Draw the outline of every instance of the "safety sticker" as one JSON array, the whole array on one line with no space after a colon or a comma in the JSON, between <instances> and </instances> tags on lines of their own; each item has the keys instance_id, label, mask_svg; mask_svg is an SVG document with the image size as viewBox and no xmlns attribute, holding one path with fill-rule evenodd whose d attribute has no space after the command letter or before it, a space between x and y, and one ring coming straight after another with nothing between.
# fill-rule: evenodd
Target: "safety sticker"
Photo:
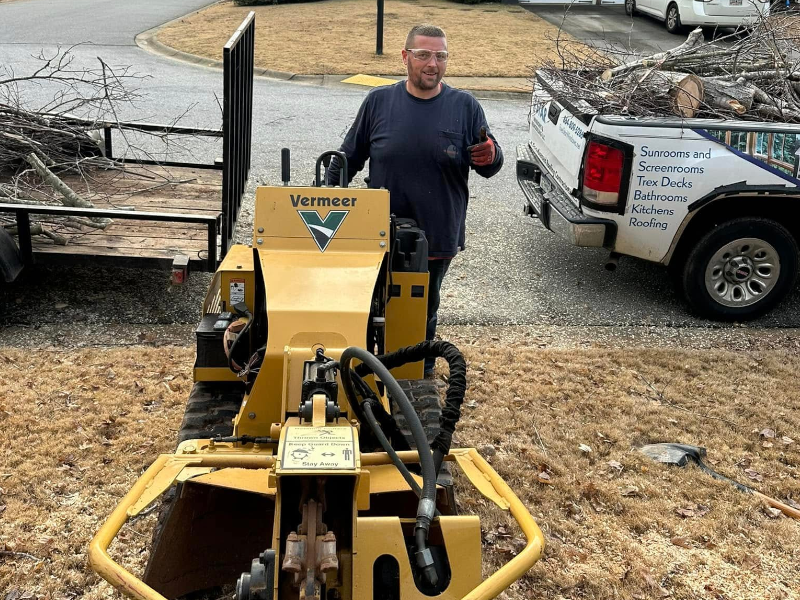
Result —
<instances>
[{"instance_id":1,"label":"safety sticker","mask_svg":"<svg viewBox=\"0 0 800 600\"><path fill-rule=\"evenodd\" d=\"M235 278L230 280L229 299L229 304L232 306L238 303L241 303L245 301L245 279L239 279Z\"/></svg>"},{"instance_id":2,"label":"safety sticker","mask_svg":"<svg viewBox=\"0 0 800 600\"><path fill-rule=\"evenodd\" d=\"M355 439L352 427L311 427L296 426L287 428L283 443L283 450L281 462L281 470L352 470L356 469L355 458Z\"/></svg>"}]
</instances>

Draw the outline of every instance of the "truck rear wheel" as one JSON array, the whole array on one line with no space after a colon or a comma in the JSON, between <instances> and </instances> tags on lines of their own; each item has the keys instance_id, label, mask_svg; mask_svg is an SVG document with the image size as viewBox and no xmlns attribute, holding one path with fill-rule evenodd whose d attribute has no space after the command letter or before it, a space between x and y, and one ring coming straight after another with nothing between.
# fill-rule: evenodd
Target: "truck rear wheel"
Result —
<instances>
[{"instance_id":1,"label":"truck rear wheel","mask_svg":"<svg viewBox=\"0 0 800 600\"><path fill-rule=\"evenodd\" d=\"M772 309L791 291L797 279L798 265L798 243L784 225L769 219L752 217L734 219L716 227L704 235L688 255L682 271L682 284L685 297L694 310L704 316L719 320L745 320L755 318Z\"/></svg>"}]
</instances>

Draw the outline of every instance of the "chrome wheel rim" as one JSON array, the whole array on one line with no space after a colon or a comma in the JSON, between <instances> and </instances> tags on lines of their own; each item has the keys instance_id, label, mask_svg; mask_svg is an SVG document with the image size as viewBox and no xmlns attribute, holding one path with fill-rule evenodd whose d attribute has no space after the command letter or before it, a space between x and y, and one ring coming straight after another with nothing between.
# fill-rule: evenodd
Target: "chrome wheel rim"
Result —
<instances>
[{"instance_id":1,"label":"chrome wheel rim","mask_svg":"<svg viewBox=\"0 0 800 600\"><path fill-rule=\"evenodd\" d=\"M667 20L669 28L671 29L675 28L677 20L677 9L673 7L669 9Z\"/></svg>"},{"instance_id":2,"label":"chrome wheel rim","mask_svg":"<svg viewBox=\"0 0 800 600\"><path fill-rule=\"evenodd\" d=\"M707 266L705 273L705 283L708 293L719 304L730 307L743 307L750 306L764 299L774 288L780 276L780 258L776 249L766 241L756 238L742 238L731 242L720 248L712 257Z\"/></svg>"}]
</instances>

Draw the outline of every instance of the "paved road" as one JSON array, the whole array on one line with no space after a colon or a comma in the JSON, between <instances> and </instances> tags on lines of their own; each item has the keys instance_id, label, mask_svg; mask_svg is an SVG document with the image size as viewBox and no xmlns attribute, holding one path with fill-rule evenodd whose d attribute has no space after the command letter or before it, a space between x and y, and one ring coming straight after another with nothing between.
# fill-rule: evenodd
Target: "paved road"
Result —
<instances>
[{"instance_id":1,"label":"paved road","mask_svg":"<svg viewBox=\"0 0 800 600\"><path fill-rule=\"evenodd\" d=\"M582 41L591 43L600 47L609 47L621 50L631 50L638 53L649 54L669 49L679 45L686 37L682 35L674 35L667 32L663 22L651 17L640 14L632 18L626 15L622 6L528 6L524 7L552 24L563 28L569 34ZM713 35L709 30L706 37Z\"/></svg>"},{"instance_id":2,"label":"paved road","mask_svg":"<svg viewBox=\"0 0 800 600\"><path fill-rule=\"evenodd\" d=\"M455 261L443 291L442 321L457 324L664 325L696 327L707 325L688 316L662 268L640 261L623 259L617 272L610 274L603 269L604 251L573 248L521 213L521 196L514 174L514 147L527 139L527 100L486 100L482 102L494 132L506 150L506 166L492 180L472 179L467 250ZM56 0L27 0L0 6L0 61L21 73L35 64L31 56L41 50L54 51L53 38L66 45L89 39L102 40L102 44L76 48L76 63L93 64L99 54L110 64L131 66L135 71L151 75L140 86L144 99L124 111L123 118L168 121L195 103L185 123L218 127L221 121L214 94L221 95L221 72L188 65L143 52L130 44L133 34L201 5L204 1L171 3L169 8L154 0L131 3L78 0L69 2L71 17L58 28L40 27L63 2ZM194 323L208 278L194 274L187 286L170 290L165 273L119 269L38 269L0 292L0 324L97 323ZM284 146L292 148L294 181L304 183L311 181L314 158L321 152L338 145L366 92L363 88L310 86L262 79L256 81L252 185L280 182L279 149ZM800 295L796 294L782 308L760 322L766 326L799 326ZM247 239L253 198L250 194L241 221L240 239ZM114 30L96 31L94 16L107 13L104 22ZM47 91L33 88L26 96L36 102L46 98ZM68 303L66 308L55 310L56 303ZM106 6L115 6L115 12L102 12ZM206 159L220 154L212 148Z\"/></svg>"}]
</instances>

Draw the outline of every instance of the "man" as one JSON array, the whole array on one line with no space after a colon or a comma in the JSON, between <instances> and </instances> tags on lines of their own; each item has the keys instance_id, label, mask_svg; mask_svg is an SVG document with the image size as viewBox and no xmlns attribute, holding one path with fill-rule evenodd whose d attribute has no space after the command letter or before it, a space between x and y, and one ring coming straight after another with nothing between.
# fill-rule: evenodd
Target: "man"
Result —
<instances>
[{"instance_id":1,"label":"man","mask_svg":"<svg viewBox=\"0 0 800 600\"><path fill-rule=\"evenodd\" d=\"M483 111L477 100L468 93L451 88L442 82L449 57L445 33L439 27L423 24L411 28L401 54L408 73L407 80L372 90L365 99L340 149L348 158L348 182L370 160L369 187L389 189L392 213L401 218L412 218L425 231L429 246L429 289L426 339L434 339L442 282L452 259L465 244L465 220L469 194L467 185L470 168L487 178L497 173L503 165L503 152L491 134ZM337 185L339 177L338 161L334 160L328 170L328 183ZM433 376L434 360L425 360L425 377Z\"/></svg>"}]
</instances>

